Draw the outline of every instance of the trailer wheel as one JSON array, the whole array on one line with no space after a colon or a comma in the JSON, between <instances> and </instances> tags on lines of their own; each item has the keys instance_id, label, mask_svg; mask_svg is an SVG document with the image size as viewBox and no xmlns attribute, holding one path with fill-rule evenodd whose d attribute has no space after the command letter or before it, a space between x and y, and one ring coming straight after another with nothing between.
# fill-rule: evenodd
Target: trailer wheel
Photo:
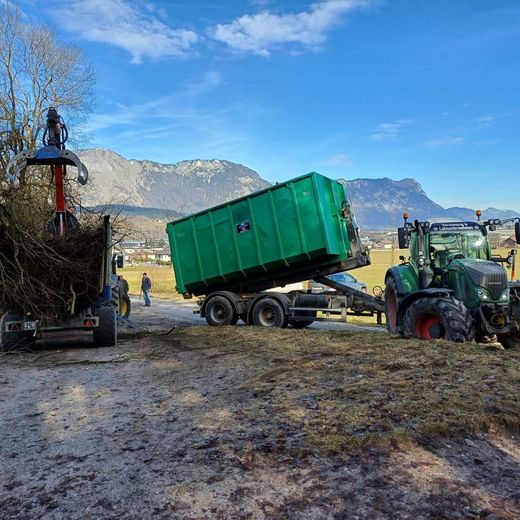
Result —
<instances>
[{"instance_id":1,"label":"trailer wheel","mask_svg":"<svg viewBox=\"0 0 520 520\"><path fill-rule=\"evenodd\" d=\"M276 299L270 298L263 298L255 305L252 311L252 321L254 325L266 327L276 327L283 328L287 326L288 318L283 307Z\"/></svg>"},{"instance_id":2,"label":"trailer wheel","mask_svg":"<svg viewBox=\"0 0 520 520\"><path fill-rule=\"evenodd\" d=\"M15 350L19 350L31 347L35 341L35 338L33 332L22 331L18 332L9 332L5 331L7 323L24 320L21 316L13 313L5 313L0 320L0 352L6 352Z\"/></svg>"},{"instance_id":3,"label":"trailer wheel","mask_svg":"<svg viewBox=\"0 0 520 520\"><path fill-rule=\"evenodd\" d=\"M498 340L502 345L504 348L509 349L520 349L520 333L516 333L518 334L508 335L498 335Z\"/></svg>"},{"instance_id":4,"label":"trailer wheel","mask_svg":"<svg viewBox=\"0 0 520 520\"><path fill-rule=\"evenodd\" d=\"M427 340L440 339L456 342L471 342L475 336L473 320L469 311L462 302L451 298L433 297L419 298L409 306L403 320L403 329L404 335Z\"/></svg>"},{"instance_id":5,"label":"trailer wheel","mask_svg":"<svg viewBox=\"0 0 520 520\"><path fill-rule=\"evenodd\" d=\"M110 305L99 308L97 314L99 318L99 326L93 329L93 339L95 347L108 347L117 346L117 326L116 309L113 305Z\"/></svg>"},{"instance_id":6,"label":"trailer wheel","mask_svg":"<svg viewBox=\"0 0 520 520\"><path fill-rule=\"evenodd\" d=\"M206 304L205 315L208 325L213 326L218 326L235 325L239 319L235 308L231 302L224 296L212 296Z\"/></svg>"},{"instance_id":7,"label":"trailer wheel","mask_svg":"<svg viewBox=\"0 0 520 520\"><path fill-rule=\"evenodd\" d=\"M385 305L386 323L387 331L391 334L398 334L399 330L397 324L398 304L397 297L397 293L396 286L394 278L391 276L387 279L384 293L385 301Z\"/></svg>"}]
</instances>

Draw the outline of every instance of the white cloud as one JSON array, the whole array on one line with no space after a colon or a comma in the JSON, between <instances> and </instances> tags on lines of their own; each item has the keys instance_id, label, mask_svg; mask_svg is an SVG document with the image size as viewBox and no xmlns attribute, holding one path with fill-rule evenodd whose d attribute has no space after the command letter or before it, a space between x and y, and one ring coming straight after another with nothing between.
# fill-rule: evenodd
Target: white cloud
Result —
<instances>
[{"instance_id":1,"label":"white cloud","mask_svg":"<svg viewBox=\"0 0 520 520\"><path fill-rule=\"evenodd\" d=\"M212 34L215 39L224 43L234 50L241 52L248 52L267 57L273 50L287 45L307 49L316 50L326 41L327 31L340 24L345 14L374 4L374 0L326 0L319 3L312 4L308 10L297 13L279 14L274 14L267 10L253 15L244 15L227 24L219 24L212 29Z\"/></svg>"},{"instance_id":2,"label":"white cloud","mask_svg":"<svg viewBox=\"0 0 520 520\"><path fill-rule=\"evenodd\" d=\"M392 139L397 138L400 134L402 127L413 122L412 120L404 119L400 119L392 122L382 123L377 125L373 133L369 136L371 140L379 141Z\"/></svg>"},{"instance_id":3,"label":"white cloud","mask_svg":"<svg viewBox=\"0 0 520 520\"><path fill-rule=\"evenodd\" d=\"M348 167L352 165L352 161L350 157L346 154L340 154L331 157L319 163L318 162L318 166L343 166Z\"/></svg>"},{"instance_id":4,"label":"white cloud","mask_svg":"<svg viewBox=\"0 0 520 520\"><path fill-rule=\"evenodd\" d=\"M58 18L60 25L68 31L75 33L85 40L113 45L129 52L132 57L132 63L138 63L147 58L154 60L169 57L185 57L199 40L199 36L193 31L180 28L174 28L160 20L161 12L155 12L150 4L133 3L129 0L74 0L59 7L53 6L52 14Z\"/></svg>"},{"instance_id":5,"label":"white cloud","mask_svg":"<svg viewBox=\"0 0 520 520\"><path fill-rule=\"evenodd\" d=\"M465 138L460 136L454 137L447 137L429 140L424 143L426 147L432 148L436 148L444 146L450 146L464 144L465 142Z\"/></svg>"}]
</instances>

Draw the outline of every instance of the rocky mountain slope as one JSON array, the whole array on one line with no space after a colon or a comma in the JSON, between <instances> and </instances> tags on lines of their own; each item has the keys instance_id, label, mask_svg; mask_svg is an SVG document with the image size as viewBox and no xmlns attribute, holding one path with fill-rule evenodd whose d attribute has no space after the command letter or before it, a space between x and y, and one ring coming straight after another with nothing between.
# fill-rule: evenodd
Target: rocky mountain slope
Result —
<instances>
[{"instance_id":1,"label":"rocky mountain slope","mask_svg":"<svg viewBox=\"0 0 520 520\"><path fill-rule=\"evenodd\" d=\"M446 214L444 208L429 199L418 182L412 179L405 179L398 181L385 178L381 179L368 179L340 180L344 185L353 205L359 225L369 229L381 229L401 225L403 211L407 211L412 218L426 219L432 217L442 217Z\"/></svg>"},{"instance_id":2,"label":"rocky mountain slope","mask_svg":"<svg viewBox=\"0 0 520 520\"><path fill-rule=\"evenodd\" d=\"M128 160L109 150L94 149L83 151L78 154L87 166L90 174L89 183L81 193L84 206L125 205L124 213L150 218L165 218L165 209L172 218L180 214L188 214L270 186L258 173L242 165L223 160L199 160L183 161L176 164L162 164L150 161ZM361 228L374 230L394 228L402 223L402 212L407 211L413 219L428 219L435 218L469 220L474 220L474 210L462 207L444 208L430 199L417 181L408 178L396 181L385 179L367 179L339 180L345 185ZM483 212L486 218L506 218L520 214L513 211L489 208Z\"/></svg>"},{"instance_id":3,"label":"rocky mountain slope","mask_svg":"<svg viewBox=\"0 0 520 520\"><path fill-rule=\"evenodd\" d=\"M178 213L187 214L246 194L271 185L252 170L242 165L222 160L200 160L184 161L170 165L147 161L128 160L109 150L94 149L85 151L78 154L89 170L89 183L83 193L82 199L84 206L94 206L110 204L122 204L130 206L165 209L174 210Z\"/></svg>"}]
</instances>

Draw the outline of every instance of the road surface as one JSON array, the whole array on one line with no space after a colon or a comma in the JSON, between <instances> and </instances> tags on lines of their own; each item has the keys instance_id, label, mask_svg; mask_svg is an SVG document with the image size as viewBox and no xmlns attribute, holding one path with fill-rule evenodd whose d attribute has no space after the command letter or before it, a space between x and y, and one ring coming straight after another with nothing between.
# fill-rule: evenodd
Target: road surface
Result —
<instances>
[{"instance_id":1,"label":"road surface","mask_svg":"<svg viewBox=\"0 0 520 520\"><path fill-rule=\"evenodd\" d=\"M152 307L145 307L142 300L135 298L131 298L132 309L131 314L131 321L137 325L145 328L151 331L168 329L177 326L197 326L206 325L206 321L194 312L198 310L198 306L195 301L171 300L156 298L152 298ZM382 326L375 326L375 316L373 320L374 325L364 325L345 323L316 322L309 326L308 329L319 329L349 331L357 332L361 331L376 332L383 333L387 330Z\"/></svg>"}]
</instances>

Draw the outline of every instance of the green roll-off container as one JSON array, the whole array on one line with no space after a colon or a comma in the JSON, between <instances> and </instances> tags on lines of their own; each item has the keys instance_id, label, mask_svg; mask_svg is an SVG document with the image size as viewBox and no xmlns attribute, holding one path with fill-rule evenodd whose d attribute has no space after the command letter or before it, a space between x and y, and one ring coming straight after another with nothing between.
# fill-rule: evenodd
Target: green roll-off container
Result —
<instances>
[{"instance_id":1,"label":"green roll-off container","mask_svg":"<svg viewBox=\"0 0 520 520\"><path fill-rule=\"evenodd\" d=\"M358 232L352 217L343 184L313 172L297 178L168 223L167 228L178 292L185 295L206 295L219 289L240 293L253 292L369 264L368 256L361 250Z\"/></svg>"}]
</instances>

